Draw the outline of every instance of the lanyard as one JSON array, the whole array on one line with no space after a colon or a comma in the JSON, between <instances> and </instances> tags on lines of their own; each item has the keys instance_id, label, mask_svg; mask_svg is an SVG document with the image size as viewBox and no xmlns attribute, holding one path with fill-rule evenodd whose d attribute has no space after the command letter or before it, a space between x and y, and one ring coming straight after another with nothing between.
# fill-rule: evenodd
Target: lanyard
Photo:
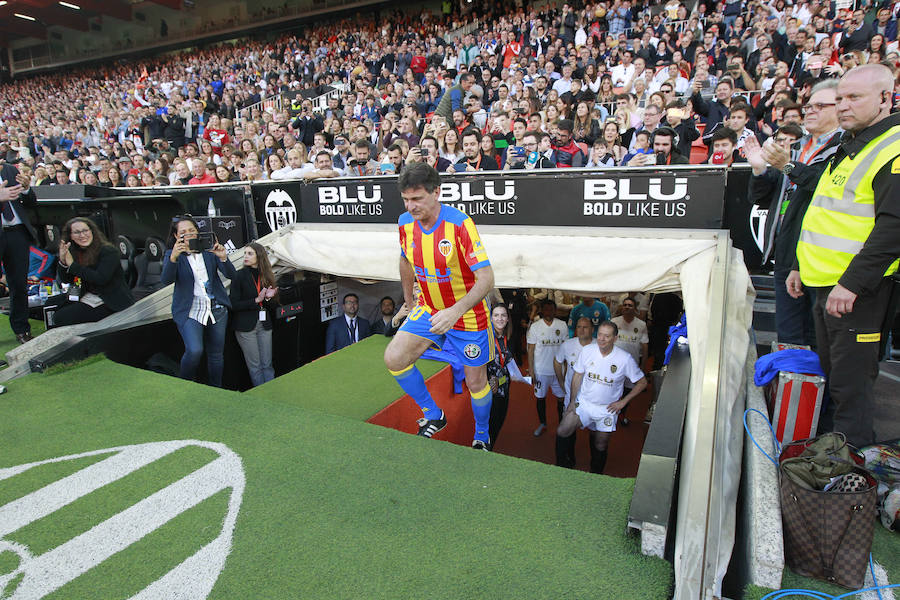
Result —
<instances>
[{"instance_id":1,"label":"lanyard","mask_svg":"<svg viewBox=\"0 0 900 600\"><path fill-rule=\"evenodd\" d=\"M505 366L505 355L504 353L505 339L501 336L495 336L495 344L498 352L497 354L501 369ZM501 347L500 339L504 339L504 343Z\"/></svg>"},{"instance_id":2,"label":"lanyard","mask_svg":"<svg viewBox=\"0 0 900 600\"><path fill-rule=\"evenodd\" d=\"M254 277L254 282L256 289L257 293L257 297L258 299L261 290L260 277L256 277L255 279ZM263 304L259 303L257 303L261 306Z\"/></svg>"},{"instance_id":3,"label":"lanyard","mask_svg":"<svg viewBox=\"0 0 900 600\"><path fill-rule=\"evenodd\" d=\"M821 145L807 158L806 154L812 147L815 141L815 138L811 136L810 139L804 147L800 154L799 159L800 163L806 164L810 161L824 148L826 144Z\"/></svg>"}]
</instances>

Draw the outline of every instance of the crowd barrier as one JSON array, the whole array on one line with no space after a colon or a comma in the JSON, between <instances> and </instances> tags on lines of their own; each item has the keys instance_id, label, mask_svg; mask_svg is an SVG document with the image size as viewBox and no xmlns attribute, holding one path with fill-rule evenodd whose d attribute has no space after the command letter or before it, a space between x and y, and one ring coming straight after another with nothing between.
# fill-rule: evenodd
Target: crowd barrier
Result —
<instances>
[{"instance_id":1,"label":"crowd barrier","mask_svg":"<svg viewBox=\"0 0 900 600\"><path fill-rule=\"evenodd\" d=\"M735 246L743 251L748 268L758 268L761 256L759 247L768 207L753 206L747 199L750 168L695 165L653 168L566 169L528 172L485 172L442 175L441 200L469 214L477 224L494 225L628 227L671 229L729 229ZM295 222L324 223L394 223L405 210L394 175L369 177L324 179L308 182L293 180L150 188L95 188L81 185L36 187L38 201L32 219L52 245L65 221L76 215L91 216L112 240L125 235L135 247L142 248L148 236L165 240L172 217L184 213L206 217L212 207L216 218L208 222L229 250Z\"/></svg>"}]
</instances>

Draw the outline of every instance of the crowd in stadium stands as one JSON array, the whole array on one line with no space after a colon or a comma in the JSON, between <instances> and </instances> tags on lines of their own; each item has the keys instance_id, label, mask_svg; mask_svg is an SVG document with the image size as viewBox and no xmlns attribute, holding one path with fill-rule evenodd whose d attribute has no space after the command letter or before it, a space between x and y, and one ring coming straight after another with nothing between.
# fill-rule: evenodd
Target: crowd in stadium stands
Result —
<instances>
[{"instance_id":1,"label":"crowd in stadium stands","mask_svg":"<svg viewBox=\"0 0 900 600\"><path fill-rule=\"evenodd\" d=\"M673 0L652 7L645 1L616 0L563 6L540 12L518 3L481 2L478 15L397 12L326 22L269 43L249 40L199 50L30 77L0 86L0 160L14 163L38 185L73 183L131 187L395 173L410 161L425 161L442 171L627 166L745 161L743 147L751 136L762 142L781 128L802 124L812 85L864 63L898 64L896 3L868 4L854 10L822 1L697 0L696 5ZM321 108L315 99L331 89L328 84L342 84ZM472 23L465 33L449 31L465 19ZM265 100L280 94L282 104Z\"/></svg>"}]
</instances>

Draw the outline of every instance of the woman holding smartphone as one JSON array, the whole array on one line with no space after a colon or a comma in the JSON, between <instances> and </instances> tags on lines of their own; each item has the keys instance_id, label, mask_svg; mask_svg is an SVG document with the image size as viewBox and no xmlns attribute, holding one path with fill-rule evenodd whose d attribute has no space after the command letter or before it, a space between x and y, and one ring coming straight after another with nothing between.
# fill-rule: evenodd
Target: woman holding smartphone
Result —
<instances>
[{"instance_id":1,"label":"woman holding smartphone","mask_svg":"<svg viewBox=\"0 0 900 600\"><path fill-rule=\"evenodd\" d=\"M247 365L253 387L274 379L274 370L272 364L272 321L269 309L277 294L276 280L265 250L259 243L252 242L244 248L243 268L239 270L231 285L230 296L233 314L233 327Z\"/></svg>"},{"instance_id":2,"label":"woman holding smartphone","mask_svg":"<svg viewBox=\"0 0 900 600\"><path fill-rule=\"evenodd\" d=\"M184 342L185 350L180 366L180 377L193 380L205 349L207 354L208 384L217 387L221 387L224 364L224 346L230 300L218 275L219 271L230 279L235 278L236 270L228 259L225 248L215 240L210 249L203 248L198 225L191 216L181 216L174 220L170 230L169 248L165 253L161 278L163 284L175 283L172 304L173 319Z\"/></svg>"}]
</instances>

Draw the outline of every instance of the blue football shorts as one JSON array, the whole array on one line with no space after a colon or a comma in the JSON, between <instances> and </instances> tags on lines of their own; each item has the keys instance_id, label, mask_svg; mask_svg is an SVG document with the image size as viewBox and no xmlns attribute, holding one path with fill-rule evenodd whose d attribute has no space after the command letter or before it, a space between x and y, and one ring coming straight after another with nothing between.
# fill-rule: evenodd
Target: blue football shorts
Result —
<instances>
[{"instance_id":1,"label":"blue football shorts","mask_svg":"<svg viewBox=\"0 0 900 600\"><path fill-rule=\"evenodd\" d=\"M494 359L494 343L492 327L478 331L461 331L453 329L441 335L430 332L431 325L430 321L431 313L427 307L419 305L412 310L399 330L430 340L432 347L438 350L444 350L445 345L458 356L464 365L475 367L484 365Z\"/></svg>"}]
</instances>

